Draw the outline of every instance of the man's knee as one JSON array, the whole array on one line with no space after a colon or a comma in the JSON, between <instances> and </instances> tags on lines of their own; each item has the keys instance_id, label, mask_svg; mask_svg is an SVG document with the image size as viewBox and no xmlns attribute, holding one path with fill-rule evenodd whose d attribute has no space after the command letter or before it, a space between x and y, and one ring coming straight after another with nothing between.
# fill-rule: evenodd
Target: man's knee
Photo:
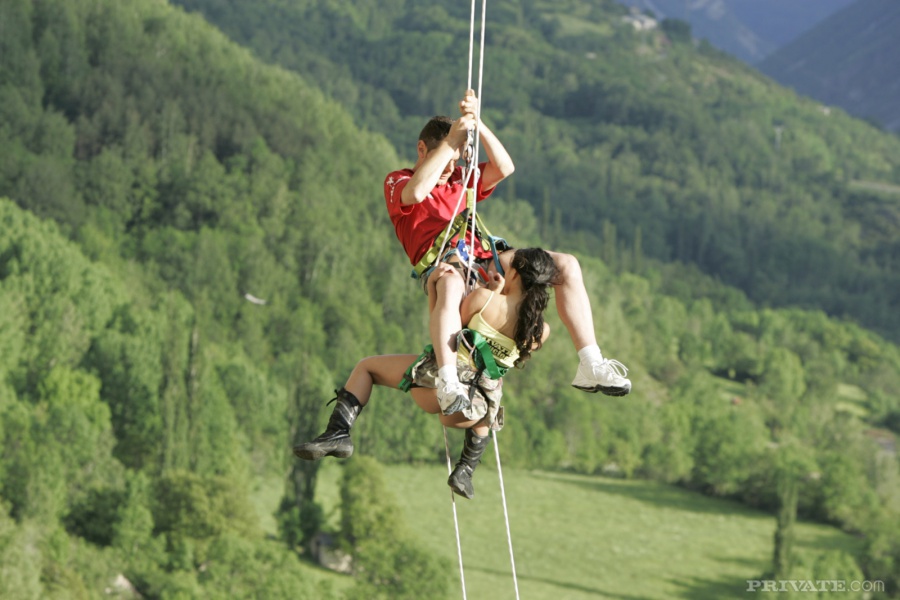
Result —
<instances>
[{"instance_id":1,"label":"man's knee","mask_svg":"<svg viewBox=\"0 0 900 600\"><path fill-rule=\"evenodd\" d=\"M456 271L439 272L435 287L439 297L455 297L457 296L461 298L464 293L465 289L464 281L461 275Z\"/></svg>"}]
</instances>

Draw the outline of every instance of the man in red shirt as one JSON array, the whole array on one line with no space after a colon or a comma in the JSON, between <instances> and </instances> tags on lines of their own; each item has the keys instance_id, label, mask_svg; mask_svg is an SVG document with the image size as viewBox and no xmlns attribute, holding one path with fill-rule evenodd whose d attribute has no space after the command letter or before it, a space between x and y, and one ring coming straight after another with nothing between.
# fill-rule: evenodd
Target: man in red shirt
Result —
<instances>
[{"instance_id":1,"label":"man in red shirt","mask_svg":"<svg viewBox=\"0 0 900 600\"><path fill-rule=\"evenodd\" d=\"M417 264L456 215L465 208L463 170L457 164L467 145L469 132L475 129L478 104L473 91L468 89L459 106L462 116L454 122L447 117L433 117L421 131L417 145L417 160L413 168L390 172L383 183L386 205L397 235L413 265ZM551 252L560 274L559 282L555 287L558 312L573 340L581 360L572 386L583 390L619 396L629 393L632 383L626 378L627 370L619 361L604 359L596 342L590 304L577 259L571 255ZM459 309L466 287L462 275L453 270L440 269L431 276L437 277L435 298L431 298L430 332L438 367L438 399L444 414L451 414L466 407L468 403L467 389L459 382L456 366L456 336L461 328ZM515 165L500 141L483 122L478 122L479 140L489 159L478 165L476 201L480 202L489 196L498 183L513 173ZM492 255L476 244L468 250L478 259L489 259Z\"/></svg>"}]
</instances>

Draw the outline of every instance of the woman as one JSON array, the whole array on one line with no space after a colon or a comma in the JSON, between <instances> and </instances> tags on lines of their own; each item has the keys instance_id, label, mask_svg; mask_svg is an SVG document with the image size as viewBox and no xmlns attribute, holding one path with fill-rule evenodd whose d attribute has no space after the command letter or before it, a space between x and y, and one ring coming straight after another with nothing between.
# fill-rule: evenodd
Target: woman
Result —
<instances>
[{"instance_id":1,"label":"woman","mask_svg":"<svg viewBox=\"0 0 900 600\"><path fill-rule=\"evenodd\" d=\"M435 390L437 367L433 352L429 346L422 355L387 355L370 357L360 361L335 399L337 403L324 433L312 441L294 447L294 454L305 460L317 460L325 456L344 458L352 456L353 446L349 433L358 414L368 402L373 385L379 385L409 389L416 403L429 414L441 414L442 425L466 429L465 446L448 482L454 492L468 498L473 498L472 474L486 447L490 428L502 426L497 421L502 395L502 379L492 379L463 342L459 348L457 365L460 379L469 386L469 405L441 410ZM477 332L486 342L491 355L501 369L522 366L534 350L539 349L549 334L549 327L542 318L549 301L549 287L556 282L557 270L550 255L541 248L508 250L499 256L499 270L491 265L488 271L490 286L477 288L464 298L461 308L462 321L469 330ZM429 279L428 286L434 286L442 273L454 267L442 263Z\"/></svg>"}]
</instances>

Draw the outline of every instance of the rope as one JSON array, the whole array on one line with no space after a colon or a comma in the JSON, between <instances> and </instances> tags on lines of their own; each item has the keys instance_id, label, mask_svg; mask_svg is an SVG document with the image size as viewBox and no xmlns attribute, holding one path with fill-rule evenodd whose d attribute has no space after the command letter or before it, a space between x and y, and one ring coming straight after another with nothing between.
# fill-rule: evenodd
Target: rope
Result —
<instances>
[{"instance_id":1,"label":"rope","mask_svg":"<svg viewBox=\"0 0 900 600\"><path fill-rule=\"evenodd\" d=\"M486 12L486 0L482 0L482 7L479 54L478 83L476 94L478 102L476 107L473 151L472 162L474 166L473 188L477 193L479 174L478 165L480 142L480 131L484 60ZM473 275L475 238L475 221L477 214L477 196L473 203L470 217L473 224L470 233L468 246L470 249L467 265L466 284L467 292L475 288ZM474 50L475 6L477 0L472 0L471 7L470 31L469 66L467 89L472 89L472 66Z\"/></svg>"},{"instance_id":2,"label":"rope","mask_svg":"<svg viewBox=\"0 0 900 600\"><path fill-rule=\"evenodd\" d=\"M479 128L480 118L481 95L483 83L483 64L485 37L486 0L482 0L482 7L479 58L478 85L475 129L470 135L470 141L466 145L467 150L472 149L467 158L462 174L463 187L454 210L454 215L459 215L462 201L465 196L469 179L472 178L472 189L477 191L479 175L478 164L480 141ZM466 280L466 293L470 292L475 287L473 274L474 264L475 230L475 223L477 199L469 216L473 227L469 227L468 254ZM467 89L472 89L476 0L472 0L471 6L467 84ZM454 220L450 220L442 236L442 244L433 264L441 262L449 240L449 233Z\"/></svg>"},{"instance_id":3,"label":"rope","mask_svg":"<svg viewBox=\"0 0 900 600\"><path fill-rule=\"evenodd\" d=\"M460 574L463 598L463 600L467 599L466 589L463 565L463 561L459 525L454 492L450 490L456 537ZM445 445L446 458L448 470L448 477L452 472L451 460L446 426L443 426L443 433Z\"/></svg>"},{"instance_id":4,"label":"rope","mask_svg":"<svg viewBox=\"0 0 900 600\"><path fill-rule=\"evenodd\" d=\"M468 58L468 66L467 89L472 89L472 68L474 52L474 41L475 19L476 1L472 0L471 4L470 21L469 51Z\"/></svg>"},{"instance_id":5,"label":"rope","mask_svg":"<svg viewBox=\"0 0 900 600\"><path fill-rule=\"evenodd\" d=\"M476 94L478 101L475 111L476 120L475 127L467 144L467 152L471 147L471 153L466 156L466 167L463 171L463 190L458 200L454 214L458 214L470 177L472 178L472 189L477 193L479 176L478 165L480 142L480 133L484 51L485 43L486 0L482 0L482 7L478 75L478 84ZM492 430L503 505L516 599L519 600L519 593L504 484L502 474L496 431ZM469 229L468 255L466 281L466 292L471 291L470 286L474 287L473 269L475 244L475 225L477 213L477 196L473 203L469 217L472 221L472 225ZM472 70L474 51L474 40L476 0L472 0L471 5L467 89L472 89ZM466 600L466 593L459 525L454 493L451 489L451 495L463 596ZM447 427L443 428L448 474L452 474ZM443 257L449 231L452 225L452 220L444 234L444 238L437 260Z\"/></svg>"},{"instance_id":6,"label":"rope","mask_svg":"<svg viewBox=\"0 0 900 600\"><path fill-rule=\"evenodd\" d=\"M478 121L476 118L476 126L475 135L476 145L473 154L467 162L466 168L463 169L462 180L464 184L453 213L455 215L459 215L462 200L466 193L466 186L473 169L475 173L475 187L477 191L477 132ZM472 68L474 52L474 37L476 0L472 0L471 8L467 83L467 89L472 89ZM449 238L449 233L453 223L451 218L442 236L442 244L434 262L434 266L442 260ZM483 9L482 24L482 46L480 54L483 54L483 47L484 11ZM468 266L467 281L471 278L471 259ZM472 143L467 143L467 149ZM479 95L481 84L479 81ZM472 217L474 224L474 211ZM472 235L474 241L474 231Z\"/></svg>"},{"instance_id":7,"label":"rope","mask_svg":"<svg viewBox=\"0 0 900 600\"><path fill-rule=\"evenodd\" d=\"M514 556L511 535L507 505L504 485L496 430L491 429L494 440L495 455L497 463L497 467L506 526L513 581L517 600L519 600L519 593Z\"/></svg>"}]
</instances>

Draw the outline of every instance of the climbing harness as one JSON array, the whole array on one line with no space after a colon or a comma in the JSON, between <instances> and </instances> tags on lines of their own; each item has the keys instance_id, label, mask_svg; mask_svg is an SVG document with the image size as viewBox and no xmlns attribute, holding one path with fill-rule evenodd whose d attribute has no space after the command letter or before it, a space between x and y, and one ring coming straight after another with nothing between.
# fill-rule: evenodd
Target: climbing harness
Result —
<instances>
[{"instance_id":1,"label":"climbing harness","mask_svg":"<svg viewBox=\"0 0 900 600\"><path fill-rule=\"evenodd\" d=\"M509 369L498 365L488 342L480 332L471 329L463 328L457 338L458 343L463 345L467 350L473 362L479 373L485 372L492 379L499 379L506 375Z\"/></svg>"},{"instance_id":2,"label":"climbing harness","mask_svg":"<svg viewBox=\"0 0 900 600\"><path fill-rule=\"evenodd\" d=\"M486 274L474 260L474 253L469 251L476 243L486 252L490 252L495 267L500 274L505 275L499 260L499 253L511 248L505 239L491 234L480 217L475 211L474 189L466 189L467 207L454 218L428 251L413 268L411 277L415 279L427 278L438 263L450 261L456 255L467 270L467 283L486 283ZM455 237L456 245L448 249L448 245ZM471 232L468 242L465 237Z\"/></svg>"}]
</instances>

